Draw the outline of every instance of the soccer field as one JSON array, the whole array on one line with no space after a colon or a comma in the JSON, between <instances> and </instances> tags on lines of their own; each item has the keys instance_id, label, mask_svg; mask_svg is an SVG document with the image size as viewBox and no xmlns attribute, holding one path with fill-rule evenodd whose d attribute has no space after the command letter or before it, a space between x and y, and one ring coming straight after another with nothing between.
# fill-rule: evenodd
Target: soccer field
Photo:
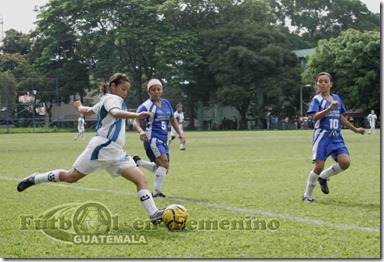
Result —
<instances>
[{"instance_id":1,"label":"soccer field","mask_svg":"<svg viewBox=\"0 0 384 262\"><path fill-rule=\"evenodd\" d=\"M168 198L155 200L158 207L163 208L176 202L188 208L191 217L191 225L183 231L171 232L163 225L156 227L149 226L149 219L136 195L135 186L121 177L113 178L105 171L90 175L74 184L58 183L40 184L20 193L15 190L19 180L32 173L60 168L69 169L93 134L87 133L85 142L73 140L75 133L25 134L0 134L1 192L2 206L0 236L1 243L0 256L4 258L380 258L380 133L362 136L349 130L343 130L343 135L351 156L351 165L348 170L332 178L329 183L330 195L323 195L318 184L314 192L315 204L302 203L301 197L304 192L309 171L312 169L311 130L294 130L290 131L254 131L186 132L187 151L179 151L176 139L170 149L171 159L169 172L162 189ZM116 222L109 235L129 236L123 244L115 240L109 242L71 243L59 240L36 228L35 219L53 209L65 205L80 206L88 202L100 203L108 209ZM127 132L126 151L132 156L137 154L146 159L142 145L136 132ZM153 190L153 174L143 170ZM63 224L61 230L74 231ZM326 168L333 163L332 159L327 159Z\"/></svg>"}]
</instances>

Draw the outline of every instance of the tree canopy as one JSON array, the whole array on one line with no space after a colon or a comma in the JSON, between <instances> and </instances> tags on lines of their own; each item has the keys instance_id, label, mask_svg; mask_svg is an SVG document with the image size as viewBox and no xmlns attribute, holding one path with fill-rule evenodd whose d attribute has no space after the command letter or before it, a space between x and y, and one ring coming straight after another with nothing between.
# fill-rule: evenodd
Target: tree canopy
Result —
<instances>
[{"instance_id":1,"label":"tree canopy","mask_svg":"<svg viewBox=\"0 0 384 262\"><path fill-rule=\"evenodd\" d=\"M147 98L145 83L152 77L160 78L165 83L165 93L171 101L184 101L189 117L194 118L197 104L219 103L236 107L241 113L244 125L247 112L261 116L265 107L274 108L281 114L294 115L299 107L297 95L300 87L300 75L303 69L299 66L297 57L292 53L293 49L314 47L318 46L318 53L308 62L305 80L320 68L328 68L335 77L337 86L347 103L366 108L377 106L379 88L378 53L377 44L380 38L379 14L371 14L359 0L323 1L281 0L151 0L147 1L135 0L51 0L39 10L36 30L25 35L14 30L7 31L1 48L0 71L16 79L23 76L38 79L57 79L51 83L58 88L60 94L59 101L67 103L72 98L83 98L90 90L97 90L98 81L108 79L111 74L118 71L128 73L132 81L131 95L127 100L133 108ZM56 99L56 93L40 92L47 105ZM36 81L36 89L53 88ZM377 98L359 98L364 92ZM293 31L289 24L298 29ZM356 55L352 60L351 54Z\"/></svg>"},{"instance_id":2,"label":"tree canopy","mask_svg":"<svg viewBox=\"0 0 384 262\"><path fill-rule=\"evenodd\" d=\"M317 49L316 54L309 58L307 70L303 73L304 81L309 84L319 72L326 71L333 76L334 87L332 92L337 93L342 96L344 102L348 108L355 109L360 108L380 110L380 32L374 31L366 31L362 32L354 29L350 29L342 33L339 37L328 40L321 40Z\"/></svg>"}]
</instances>

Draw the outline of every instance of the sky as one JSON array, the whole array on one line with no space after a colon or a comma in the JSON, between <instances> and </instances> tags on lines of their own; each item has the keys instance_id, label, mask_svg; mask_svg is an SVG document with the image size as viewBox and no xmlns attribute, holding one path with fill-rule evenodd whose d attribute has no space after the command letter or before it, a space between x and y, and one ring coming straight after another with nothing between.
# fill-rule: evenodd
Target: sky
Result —
<instances>
[{"instance_id":1,"label":"sky","mask_svg":"<svg viewBox=\"0 0 384 262\"><path fill-rule=\"evenodd\" d=\"M31 30L35 29L34 23L36 20L36 12L33 11L35 6L40 6L44 5L50 1L48 0L0 0L0 21L3 20L3 32L4 32L12 28L23 33L27 33ZM368 9L374 13L380 13L380 0L360 0L367 5ZM0 34L1 32L1 26L0 28Z\"/></svg>"}]
</instances>

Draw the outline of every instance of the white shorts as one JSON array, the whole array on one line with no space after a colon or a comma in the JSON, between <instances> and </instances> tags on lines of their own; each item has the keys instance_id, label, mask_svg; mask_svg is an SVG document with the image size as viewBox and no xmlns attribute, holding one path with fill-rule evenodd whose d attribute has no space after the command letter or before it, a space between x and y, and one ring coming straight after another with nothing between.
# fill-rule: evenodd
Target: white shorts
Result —
<instances>
[{"instance_id":1,"label":"white shorts","mask_svg":"<svg viewBox=\"0 0 384 262\"><path fill-rule=\"evenodd\" d=\"M83 128L79 128L78 126L78 133L82 133L86 130Z\"/></svg>"},{"instance_id":2,"label":"white shorts","mask_svg":"<svg viewBox=\"0 0 384 262\"><path fill-rule=\"evenodd\" d=\"M122 171L129 167L136 166L135 161L129 156L125 152L120 145L105 138L96 136L91 139L86 148L73 164L73 168L82 173L87 175L93 173L95 173L104 169L113 177L121 175Z\"/></svg>"},{"instance_id":3,"label":"white shorts","mask_svg":"<svg viewBox=\"0 0 384 262\"><path fill-rule=\"evenodd\" d=\"M171 130L171 136L177 137L178 135L176 131L173 127L172 125ZM180 129L182 134L183 134L183 126L179 124Z\"/></svg>"}]
</instances>

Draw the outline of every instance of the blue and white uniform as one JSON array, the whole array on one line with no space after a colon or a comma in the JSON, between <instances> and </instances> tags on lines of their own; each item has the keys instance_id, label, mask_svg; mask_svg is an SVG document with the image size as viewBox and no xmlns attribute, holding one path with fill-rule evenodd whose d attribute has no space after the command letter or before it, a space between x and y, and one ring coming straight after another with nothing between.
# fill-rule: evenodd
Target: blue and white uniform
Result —
<instances>
[{"instance_id":1,"label":"blue and white uniform","mask_svg":"<svg viewBox=\"0 0 384 262\"><path fill-rule=\"evenodd\" d=\"M312 159L313 161L317 160L324 161L330 156L337 162L336 157L341 154L349 154L348 149L345 147L344 140L341 134L342 123L341 120L341 116L346 110L346 109L340 97L335 94L331 94L331 95L335 101L338 101L338 106L328 113L328 115L321 119L317 121L314 126L313 141L313 154ZM313 98L311 103L307 111L307 114L312 114L322 111L331 106L331 101L326 100L320 93Z\"/></svg>"},{"instance_id":2,"label":"blue and white uniform","mask_svg":"<svg viewBox=\"0 0 384 262\"><path fill-rule=\"evenodd\" d=\"M73 167L80 172L84 174L94 173L104 169L114 177L120 175L121 171L131 166L135 166L135 163L131 157L127 156L123 148L125 144L125 119L116 119L109 113L113 108L124 110L126 110L126 106L124 100L119 96L111 94L105 94L96 105L92 106L92 111L97 114L97 120L98 122L96 135L92 138L83 152L74 163Z\"/></svg>"},{"instance_id":3,"label":"blue and white uniform","mask_svg":"<svg viewBox=\"0 0 384 262\"><path fill-rule=\"evenodd\" d=\"M175 119L176 117L177 122L182 133L183 135L183 129L184 117L184 113L182 112L175 111L174 114ZM174 137L178 136L177 132L176 131L173 127L172 125L171 130L171 136L175 136Z\"/></svg>"},{"instance_id":4,"label":"blue and white uniform","mask_svg":"<svg viewBox=\"0 0 384 262\"><path fill-rule=\"evenodd\" d=\"M85 132L85 121L83 117L79 117L78 120L78 124L77 129L78 127L78 133L82 133Z\"/></svg>"},{"instance_id":5,"label":"blue and white uniform","mask_svg":"<svg viewBox=\"0 0 384 262\"><path fill-rule=\"evenodd\" d=\"M147 155L151 162L155 162L155 159L161 155L166 154L169 161L169 153L167 144L168 128L170 119L174 116L173 109L169 101L165 99L159 98L163 106L159 107L149 99L139 106L136 112L139 113L144 111L148 111L152 112L155 116L145 119L146 127L145 131L149 141L144 141L144 146Z\"/></svg>"}]
</instances>

